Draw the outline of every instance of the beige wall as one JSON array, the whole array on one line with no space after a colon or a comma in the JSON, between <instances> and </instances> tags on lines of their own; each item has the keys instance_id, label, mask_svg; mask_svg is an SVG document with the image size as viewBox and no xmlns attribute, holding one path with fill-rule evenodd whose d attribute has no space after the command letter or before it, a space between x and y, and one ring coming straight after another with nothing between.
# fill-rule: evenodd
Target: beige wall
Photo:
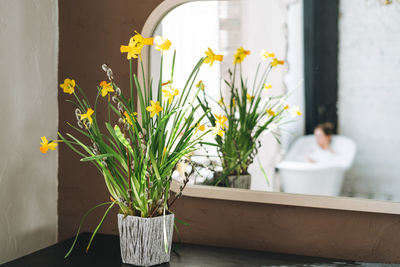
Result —
<instances>
[{"instance_id":1,"label":"beige wall","mask_svg":"<svg viewBox=\"0 0 400 267\"><path fill-rule=\"evenodd\" d=\"M0 93L0 194L0 264L21 256L56 242L57 234L57 151L43 155L39 151L40 136L45 135L51 138L56 138L58 122L57 85L58 22L58 4L56 0L0 0L0 51L1 55L0 66Z\"/></svg>"}]
</instances>

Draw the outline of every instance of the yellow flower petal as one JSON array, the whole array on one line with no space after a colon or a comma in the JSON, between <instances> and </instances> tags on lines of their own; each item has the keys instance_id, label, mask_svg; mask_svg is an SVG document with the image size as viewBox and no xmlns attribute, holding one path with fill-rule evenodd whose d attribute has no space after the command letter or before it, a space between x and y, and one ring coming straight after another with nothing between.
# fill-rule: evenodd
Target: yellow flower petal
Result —
<instances>
[{"instance_id":1,"label":"yellow flower petal","mask_svg":"<svg viewBox=\"0 0 400 267\"><path fill-rule=\"evenodd\" d=\"M272 63L271 61L271 66L274 67L276 67L278 65L283 65L284 63L284 61L280 60L276 59L278 58L273 58Z\"/></svg>"},{"instance_id":2,"label":"yellow flower petal","mask_svg":"<svg viewBox=\"0 0 400 267\"><path fill-rule=\"evenodd\" d=\"M60 86L63 90L64 93L72 94L74 93L75 85L75 80L72 80L68 78L66 79L65 79L63 84L60 84Z\"/></svg>"},{"instance_id":3,"label":"yellow flower petal","mask_svg":"<svg viewBox=\"0 0 400 267\"><path fill-rule=\"evenodd\" d=\"M210 49L212 48L208 48L208 51L205 52L206 56L206 57L203 62L206 64L210 64L210 68L213 65L214 61L222 61L223 59L223 55L217 55Z\"/></svg>"},{"instance_id":4,"label":"yellow flower petal","mask_svg":"<svg viewBox=\"0 0 400 267\"><path fill-rule=\"evenodd\" d=\"M102 81L100 84L101 89L101 93L102 97L104 97L110 93L110 92L114 92L114 90L111 83L107 83L106 81Z\"/></svg>"},{"instance_id":5,"label":"yellow flower petal","mask_svg":"<svg viewBox=\"0 0 400 267\"><path fill-rule=\"evenodd\" d=\"M202 90L204 90L205 86L202 80L200 80L196 86L198 88Z\"/></svg>"},{"instance_id":6,"label":"yellow flower petal","mask_svg":"<svg viewBox=\"0 0 400 267\"><path fill-rule=\"evenodd\" d=\"M150 112L150 116L151 118L155 115L159 115L157 114L163 110L164 109L160 106L159 101L155 102L152 100L150 100L151 105L147 107L146 106L146 110Z\"/></svg>"},{"instance_id":7,"label":"yellow flower petal","mask_svg":"<svg viewBox=\"0 0 400 267\"><path fill-rule=\"evenodd\" d=\"M274 111L271 109L267 109L266 112L269 116L275 116L276 115L275 111Z\"/></svg>"},{"instance_id":8,"label":"yellow flower petal","mask_svg":"<svg viewBox=\"0 0 400 267\"><path fill-rule=\"evenodd\" d=\"M141 51L144 45L152 45L153 43L153 38L143 38L140 34L135 31L136 34L132 37L130 38L129 43L126 47L126 45L121 45L120 48L120 52L123 53L127 53L127 59L136 58L141 54Z\"/></svg>"},{"instance_id":9,"label":"yellow flower petal","mask_svg":"<svg viewBox=\"0 0 400 267\"><path fill-rule=\"evenodd\" d=\"M261 59L263 60L267 60L269 58L274 58L275 56L275 54L271 52L264 50L262 50L260 54L261 55Z\"/></svg>"},{"instance_id":10,"label":"yellow flower petal","mask_svg":"<svg viewBox=\"0 0 400 267\"><path fill-rule=\"evenodd\" d=\"M154 39L155 49L162 52L168 50L170 50L169 49L171 45L171 41L165 38L160 36L156 36Z\"/></svg>"},{"instance_id":11,"label":"yellow flower petal","mask_svg":"<svg viewBox=\"0 0 400 267\"><path fill-rule=\"evenodd\" d=\"M242 47L241 47L237 49L235 54L234 57L234 64L241 63L247 55L250 55L250 51L248 50L246 50Z\"/></svg>"},{"instance_id":12,"label":"yellow flower petal","mask_svg":"<svg viewBox=\"0 0 400 267\"><path fill-rule=\"evenodd\" d=\"M266 90L268 90L272 88L272 85L270 84L264 84L263 88Z\"/></svg>"}]
</instances>

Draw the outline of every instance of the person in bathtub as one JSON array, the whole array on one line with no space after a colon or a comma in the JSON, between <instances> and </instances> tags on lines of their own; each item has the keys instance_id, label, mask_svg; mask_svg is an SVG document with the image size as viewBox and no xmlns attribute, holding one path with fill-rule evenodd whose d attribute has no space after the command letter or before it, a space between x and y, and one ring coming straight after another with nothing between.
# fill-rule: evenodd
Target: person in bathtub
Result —
<instances>
[{"instance_id":1,"label":"person in bathtub","mask_svg":"<svg viewBox=\"0 0 400 267\"><path fill-rule=\"evenodd\" d=\"M340 156L331 148L332 135L334 132L334 126L331 122L326 122L316 126L314 130L314 134L316 141L316 145L314 145L307 157L307 162L318 163L340 163Z\"/></svg>"}]
</instances>

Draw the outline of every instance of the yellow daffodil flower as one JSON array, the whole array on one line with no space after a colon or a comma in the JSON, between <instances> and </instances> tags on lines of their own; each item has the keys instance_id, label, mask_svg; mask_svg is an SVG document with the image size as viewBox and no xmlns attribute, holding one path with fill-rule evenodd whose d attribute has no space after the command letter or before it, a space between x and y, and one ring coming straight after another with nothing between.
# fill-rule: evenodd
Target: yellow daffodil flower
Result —
<instances>
[{"instance_id":1,"label":"yellow daffodil flower","mask_svg":"<svg viewBox=\"0 0 400 267\"><path fill-rule=\"evenodd\" d=\"M268 91L268 90L272 88L272 85L270 84L264 84L263 88Z\"/></svg>"},{"instance_id":2,"label":"yellow daffodil flower","mask_svg":"<svg viewBox=\"0 0 400 267\"><path fill-rule=\"evenodd\" d=\"M128 113L127 111L124 111L123 115L125 116L124 122L125 120L131 125L133 125L133 123L131 119L131 117ZM134 112L132 115L133 120L135 121L135 117L137 114L137 112Z\"/></svg>"},{"instance_id":3,"label":"yellow daffodil flower","mask_svg":"<svg viewBox=\"0 0 400 267\"><path fill-rule=\"evenodd\" d=\"M127 53L127 59L136 58L141 54L141 51L144 45L153 45L153 38L145 38L136 31L134 32L137 34L130 38L128 46L122 45L121 44L120 49L121 53Z\"/></svg>"},{"instance_id":4,"label":"yellow daffodil flower","mask_svg":"<svg viewBox=\"0 0 400 267\"><path fill-rule=\"evenodd\" d=\"M179 91L178 89L174 89L171 88L167 89L162 89L163 94L164 93L163 97L164 99L168 99L168 103L171 104L171 103L174 98L174 97L179 95Z\"/></svg>"},{"instance_id":5,"label":"yellow daffodil flower","mask_svg":"<svg viewBox=\"0 0 400 267\"><path fill-rule=\"evenodd\" d=\"M202 80L200 80L198 84L197 83L196 87L202 90L204 90L205 86Z\"/></svg>"},{"instance_id":6,"label":"yellow daffodil flower","mask_svg":"<svg viewBox=\"0 0 400 267\"><path fill-rule=\"evenodd\" d=\"M261 59L263 60L267 60L269 58L275 58L275 54L271 52L264 50L262 50L260 54L261 55Z\"/></svg>"},{"instance_id":7,"label":"yellow daffodil flower","mask_svg":"<svg viewBox=\"0 0 400 267\"><path fill-rule=\"evenodd\" d=\"M63 84L60 84L60 86L63 90L64 93L73 94L74 92L75 84L75 80L72 80L68 78L66 79L65 79Z\"/></svg>"},{"instance_id":8,"label":"yellow daffodil flower","mask_svg":"<svg viewBox=\"0 0 400 267\"><path fill-rule=\"evenodd\" d=\"M251 96L251 95L247 93L246 97L249 102L253 100L254 98L254 96Z\"/></svg>"},{"instance_id":9,"label":"yellow daffodil flower","mask_svg":"<svg viewBox=\"0 0 400 267\"><path fill-rule=\"evenodd\" d=\"M235 54L234 57L234 64L241 63L247 55L250 55L250 51L248 50L246 50L242 47L241 47L237 49Z\"/></svg>"},{"instance_id":10,"label":"yellow daffodil flower","mask_svg":"<svg viewBox=\"0 0 400 267\"><path fill-rule=\"evenodd\" d=\"M197 132L198 131L204 131L205 129L205 125L200 125L198 122L197 127L197 128L195 132L196 134Z\"/></svg>"},{"instance_id":11,"label":"yellow daffodil flower","mask_svg":"<svg viewBox=\"0 0 400 267\"><path fill-rule=\"evenodd\" d=\"M219 135L219 136L223 137L225 132L219 127L217 125L216 127L212 127L213 136Z\"/></svg>"},{"instance_id":12,"label":"yellow daffodil flower","mask_svg":"<svg viewBox=\"0 0 400 267\"><path fill-rule=\"evenodd\" d=\"M171 44L170 40L169 40L165 38L160 36L156 36L154 39L155 47L155 49L162 52L170 49Z\"/></svg>"},{"instance_id":13,"label":"yellow daffodil flower","mask_svg":"<svg viewBox=\"0 0 400 267\"><path fill-rule=\"evenodd\" d=\"M157 114L163 110L164 109L160 106L159 101L155 102L152 100L150 100L151 106L146 107L146 110L150 112L150 116L151 118L155 115L159 115Z\"/></svg>"},{"instance_id":14,"label":"yellow daffodil flower","mask_svg":"<svg viewBox=\"0 0 400 267\"><path fill-rule=\"evenodd\" d=\"M213 65L214 61L218 61L222 62L223 58L223 55L217 55L210 49L212 48L208 48L208 51L205 52L206 56L205 60L204 58L204 63L206 64L210 64L210 68Z\"/></svg>"},{"instance_id":15,"label":"yellow daffodil flower","mask_svg":"<svg viewBox=\"0 0 400 267\"><path fill-rule=\"evenodd\" d=\"M100 84L101 89L101 93L102 97L104 97L109 93L114 92L114 90L111 84L112 83L107 83L106 81L102 81Z\"/></svg>"},{"instance_id":16,"label":"yellow daffodil flower","mask_svg":"<svg viewBox=\"0 0 400 267\"><path fill-rule=\"evenodd\" d=\"M40 146L40 150L44 155L49 149L51 150L55 150L58 144L55 142L62 142L59 140L54 140L49 142L45 136L42 136L41 138L42 142L40 142L41 148Z\"/></svg>"},{"instance_id":17,"label":"yellow daffodil flower","mask_svg":"<svg viewBox=\"0 0 400 267\"><path fill-rule=\"evenodd\" d=\"M93 120L91 116L94 112L95 111L90 108L88 108L86 113L84 114L80 114L80 119L82 120L87 119L91 125L93 122Z\"/></svg>"},{"instance_id":18,"label":"yellow daffodil flower","mask_svg":"<svg viewBox=\"0 0 400 267\"><path fill-rule=\"evenodd\" d=\"M267 109L266 112L269 116L275 116L276 115L275 111L274 111L271 109Z\"/></svg>"},{"instance_id":19,"label":"yellow daffodil flower","mask_svg":"<svg viewBox=\"0 0 400 267\"><path fill-rule=\"evenodd\" d=\"M227 121L227 117L223 115L217 116L219 115L214 114L216 119L216 123L222 130L226 127L225 122Z\"/></svg>"},{"instance_id":20,"label":"yellow daffodil flower","mask_svg":"<svg viewBox=\"0 0 400 267\"><path fill-rule=\"evenodd\" d=\"M276 67L278 65L283 65L284 63L284 61L282 60L278 60L277 58L273 58L272 63L271 61L271 66L274 67Z\"/></svg>"}]
</instances>

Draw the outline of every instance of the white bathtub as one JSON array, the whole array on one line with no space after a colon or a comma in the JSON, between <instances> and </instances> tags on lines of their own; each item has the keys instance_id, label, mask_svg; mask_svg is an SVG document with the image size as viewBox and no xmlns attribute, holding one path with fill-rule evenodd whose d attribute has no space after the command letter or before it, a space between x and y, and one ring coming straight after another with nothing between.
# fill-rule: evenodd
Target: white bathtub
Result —
<instances>
[{"instance_id":1,"label":"white bathtub","mask_svg":"<svg viewBox=\"0 0 400 267\"><path fill-rule=\"evenodd\" d=\"M337 155L335 162L319 163L313 163L305 161L309 152L316 146L317 146L314 135L307 135L297 139L291 146L283 161L278 164L277 166L282 182L283 191L288 193L309 194L317 195L338 196L341 191L345 172L352 166L356 151L356 146L353 140L346 137L338 135L332 136L332 141L331 146Z\"/></svg>"}]
</instances>

